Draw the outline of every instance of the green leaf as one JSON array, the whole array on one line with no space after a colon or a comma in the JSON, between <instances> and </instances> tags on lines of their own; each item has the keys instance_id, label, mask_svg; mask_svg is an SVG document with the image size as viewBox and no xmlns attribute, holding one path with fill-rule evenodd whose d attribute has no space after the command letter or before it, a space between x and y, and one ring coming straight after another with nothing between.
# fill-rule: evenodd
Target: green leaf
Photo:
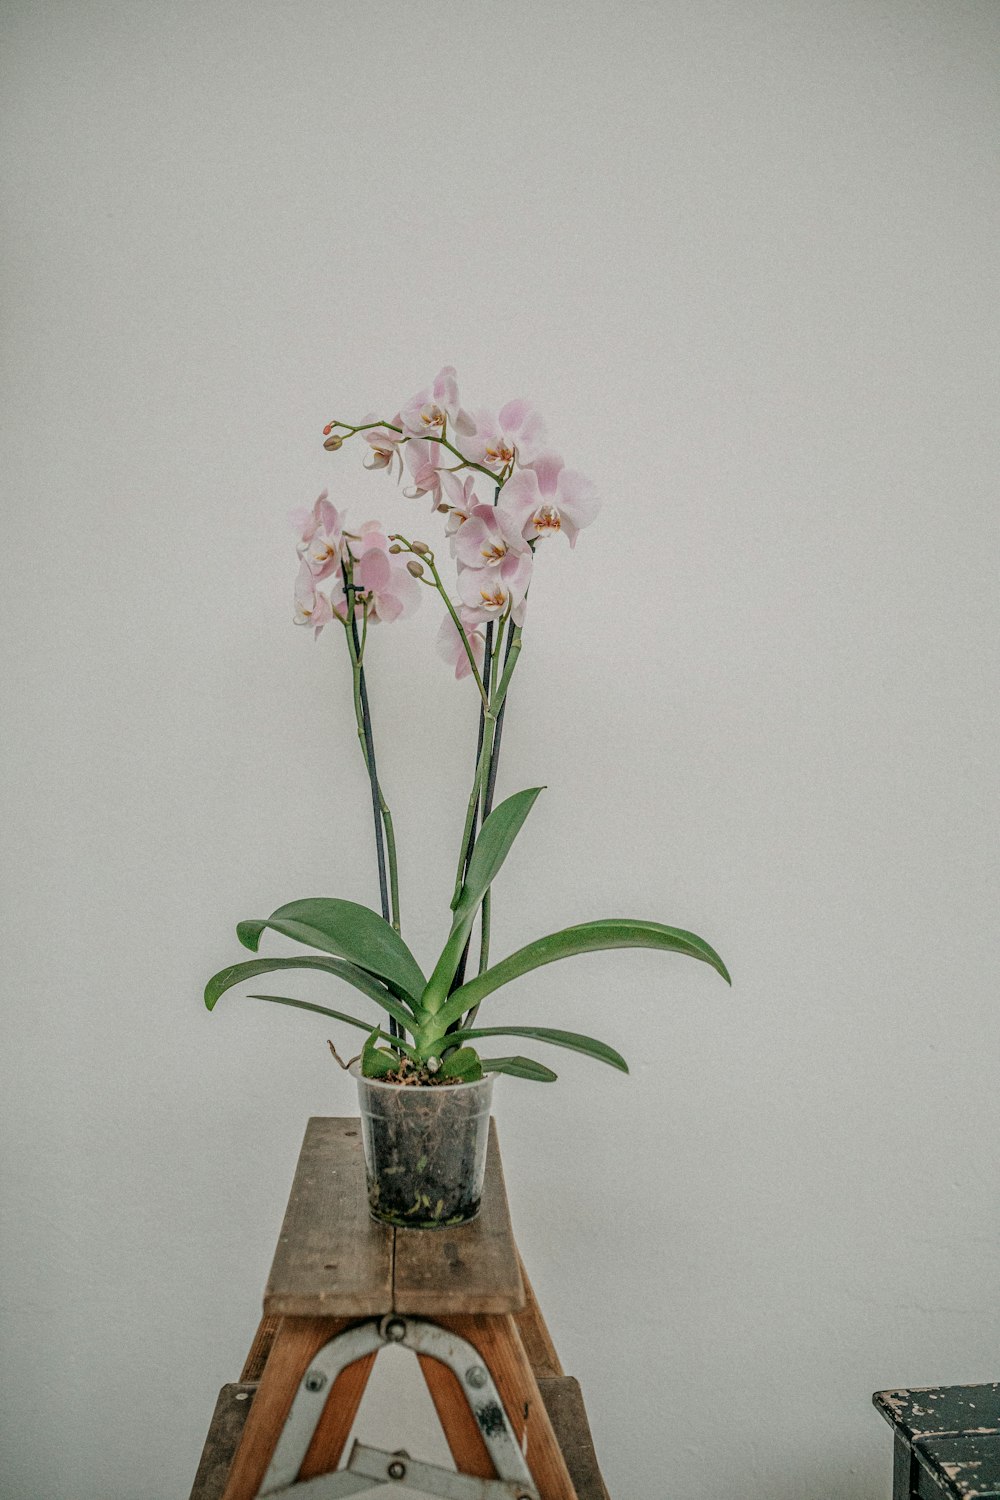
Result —
<instances>
[{"instance_id":1,"label":"green leaf","mask_svg":"<svg viewBox=\"0 0 1000 1500\"><path fill-rule=\"evenodd\" d=\"M451 995L437 1013L437 1024L445 1026L456 1020L492 992L522 975L546 964L584 952L633 947L641 947L681 953L708 963L730 984L730 977L722 960L706 942L692 933L646 920L612 918L586 923L565 929L529 944L463 985Z\"/></svg>"},{"instance_id":2,"label":"green leaf","mask_svg":"<svg viewBox=\"0 0 1000 1500\"><path fill-rule=\"evenodd\" d=\"M518 1036L538 1040L579 1052L606 1063L626 1073L629 1071L626 1061L616 1050L604 1043L587 1035L556 1029L525 1026L500 1026L483 1028L464 1029L448 1034L448 1042L460 1043L488 1036Z\"/></svg>"},{"instance_id":3,"label":"green leaf","mask_svg":"<svg viewBox=\"0 0 1000 1500\"><path fill-rule=\"evenodd\" d=\"M235 985L264 973L288 969L310 969L324 971L341 978L372 999L408 1029L413 1030L413 1017L368 971L340 959L313 957L290 957L253 960L230 966L214 975L207 984L204 997L207 1009L212 1010L221 994Z\"/></svg>"},{"instance_id":4,"label":"green leaf","mask_svg":"<svg viewBox=\"0 0 1000 1500\"><path fill-rule=\"evenodd\" d=\"M241 943L256 953L263 929L269 928L302 943L339 956L380 977L395 990L418 1006L426 982L420 967L399 934L376 912L361 904L334 898L308 898L281 906L266 920L256 919L238 923L237 934Z\"/></svg>"},{"instance_id":5,"label":"green leaf","mask_svg":"<svg viewBox=\"0 0 1000 1500\"><path fill-rule=\"evenodd\" d=\"M377 1029L372 1031L362 1050L361 1063L361 1070L364 1077L378 1080L395 1071L398 1065L397 1059L390 1053L377 1048L376 1042L381 1034Z\"/></svg>"},{"instance_id":6,"label":"green leaf","mask_svg":"<svg viewBox=\"0 0 1000 1500\"><path fill-rule=\"evenodd\" d=\"M543 787L525 789L507 798L494 809L486 819L477 838L467 874L455 908L456 919L460 913L474 913L503 863L519 831Z\"/></svg>"},{"instance_id":7,"label":"green leaf","mask_svg":"<svg viewBox=\"0 0 1000 1500\"><path fill-rule=\"evenodd\" d=\"M441 1078L459 1078L465 1082L474 1082L482 1078L483 1072L479 1057L472 1047L461 1047L450 1053L443 1061L437 1076Z\"/></svg>"},{"instance_id":8,"label":"green leaf","mask_svg":"<svg viewBox=\"0 0 1000 1500\"><path fill-rule=\"evenodd\" d=\"M455 907L451 932L423 995L423 1007L432 1013L444 1004L482 898L501 867L512 844L542 788L527 789L508 798L492 811L485 821L476 842L466 878Z\"/></svg>"},{"instance_id":9,"label":"green leaf","mask_svg":"<svg viewBox=\"0 0 1000 1500\"><path fill-rule=\"evenodd\" d=\"M513 1056L492 1059L482 1058L483 1071L509 1075L539 1082L555 1082L558 1075L546 1066L533 1060L520 1056Z\"/></svg>"},{"instance_id":10,"label":"green leaf","mask_svg":"<svg viewBox=\"0 0 1000 1500\"><path fill-rule=\"evenodd\" d=\"M378 1028L372 1028L370 1022L358 1018L320 1005L289 997L256 994L240 998L251 998L320 1014L353 1026L368 1033L372 1036L386 1040L409 1056L416 1058L416 1048L399 1038L395 1038Z\"/></svg>"}]
</instances>

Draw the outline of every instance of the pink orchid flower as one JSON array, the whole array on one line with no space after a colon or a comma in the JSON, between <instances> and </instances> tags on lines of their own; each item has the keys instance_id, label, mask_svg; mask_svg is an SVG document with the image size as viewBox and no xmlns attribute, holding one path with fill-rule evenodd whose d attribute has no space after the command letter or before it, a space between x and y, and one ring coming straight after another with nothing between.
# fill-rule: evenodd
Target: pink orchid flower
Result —
<instances>
[{"instance_id":1,"label":"pink orchid flower","mask_svg":"<svg viewBox=\"0 0 1000 1500\"><path fill-rule=\"evenodd\" d=\"M370 470L388 468L391 472L397 461L401 477L403 466L399 445L407 441L404 432L392 430L401 426L401 416L398 414L391 419L391 426L381 425L368 428L361 435L372 450L369 461L365 462L364 467ZM375 421L377 417L373 415L364 418L364 422Z\"/></svg>"},{"instance_id":2,"label":"pink orchid flower","mask_svg":"<svg viewBox=\"0 0 1000 1500\"><path fill-rule=\"evenodd\" d=\"M450 614L446 614L441 622L436 641L436 650L443 660L452 667L457 681L470 676L472 671L468 656L457 628ZM483 632L478 629L466 610L459 609L458 614L464 628L478 668L481 673L485 654L485 638Z\"/></svg>"},{"instance_id":3,"label":"pink orchid flower","mask_svg":"<svg viewBox=\"0 0 1000 1500\"><path fill-rule=\"evenodd\" d=\"M430 496L432 511L441 503L442 472L436 464L442 451L438 445L423 439L410 438L403 451L405 462L412 479L411 487L402 492L409 498L419 498L425 495Z\"/></svg>"},{"instance_id":4,"label":"pink orchid flower","mask_svg":"<svg viewBox=\"0 0 1000 1500\"><path fill-rule=\"evenodd\" d=\"M480 503L475 488L475 478L471 475L467 475L463 482L456 473L442 469L440 476L442 496L441 504L449 507L445 528L446 534L451 540L452 555L455 551L455 536L474 508Z\"/></svg>"},{"instance_id":5,"label":"pink orchid flower","mask_svg":"<svg viewBox=\"0 0 1000 1500\"><path fill-rule=\"evenodd\" d=\"M365 523L357 537L351 537L349 541L351 553L355 560L353 574L356 588L367 596L369 621L389 623L411 612L419 603L420 585L409 572L402 556L390 554L388 537L377 521ZM346 598L341 590L340 607L335 611L346 619Z\"/></svg>"},{"instance_id":6,"label":"pink orchid flower","mask_svg":"<svg viewBox=\"0 0 1000 1500\"><path fill-rule=\"evenodd\" d=\"M598 513L600 503L591 482L578 472L566 470L562 458L552 453L545 453L534 460L533 464L516 472L503 489L504 503L520 520L524 536L531 540L563 531L574 548L579 530L591 523Z\"/></svg>"},{"instance_id":7,"label":"pink orchid flower","mask_svg":"<svg viewBox=\"0 0 1000 1500\"><path fill-rule=\"evenodd\" d=\"M430 387L422 389L405 404L400 413L401 423L406 433L418 437L431 436L440 437L446 420L454 433L469 435L475 430L474 420L460 405L455 367L447 366L441 369Z\"/></svg>"},{"instance_id":8,"label":"pink orchid flower","mask_svg":"<svg viewBox=\"0 0 1000 1500\"><path fill-rule=\"evenodd\" d=\"M453 546L460 568L483 569L499 568L510 556L530 557L529 542L523 537L519 520L504 507L481 504L473 508L465 522L455 534Z\"/></svg>"},{"instance_id":9,"label":"pink orchid flower","mask_svg":"<svg viewBox=\"0 0 1000 1500\"><path fill-rule=\"evenodd\" d=\"M477 624L499 619L509 612L515 624L523 625L526 612L526 595L531 576L533 559L530 550L524 554L509 552L494 566L480 568L462 567L458 577L458 588L470 622Z\"/></svg>"},{"instance_id":10,"label":"pink orchid flower","mask_svg":"<svg viewBox=\"0 0 1000 1500\"><path fill-rule=\"evenodd\" d=\"M331 575L339 567L343 545L343 517L327 498L328 492L324 490L316 501L311 512L299 512L293 518L302 531L297 551L316 579L321 580Z\"/></svg>"},{"instance_id":11,"label":"pink orchid flower","mask_svg":"<svg viewBox=\"0 0 1000 1500\"><path fill-rule=\"evenodd\" d=\"M299 625L314 627L314 637L318 638L325 625L331 622L333 615L331 600L322 592L316 588L316 579L307 562L303 559L296 580L294 598L295 607L294 622Z\"/></svg>"},{"instance_id":12,"label":"pink orchid flower","mask_svg":"<svg viewBox=\"0 0 1000 1500\"><path fill-rule=\"evenodd\" d=\"M462 450L465 457L498 473L512 463L522 466L532 462L545 438L545 425L537 410L522 398L506 403L497 415L485 410L478 411L475 416L476 432L462 442Z\"/></svg>"}]
</instances>

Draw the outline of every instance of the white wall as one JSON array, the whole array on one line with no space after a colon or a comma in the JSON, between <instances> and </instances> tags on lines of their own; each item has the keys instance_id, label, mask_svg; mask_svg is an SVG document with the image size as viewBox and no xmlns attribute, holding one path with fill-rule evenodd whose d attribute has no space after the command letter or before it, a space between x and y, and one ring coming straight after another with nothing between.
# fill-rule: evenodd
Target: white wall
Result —
<instances>
[{"instance_id":1,"label":"white wall","mask_svg":"<svg viewBox=\"0 0 1000 1500\"><path fill-rule=\"evenodd\" d=\"M355 1110L319 1019L228 997L211 1018L200 1004L205 977L239 955L233 923L305 893L374 898L368 815L339 639L312 641L289 623L294 551L286 514L328 485L355 512L432 525L352 452L324 455L318 433L329 416L393 406L451 360L473 402L532 396L571 462L599 482L606 509L574 554L554 544L541 563L505 741L503 789L549 784L497 888L495 953L564 923L618 911L690 925L719 946L735 973L732 993L705 967L649 954L603 955L539 973L496 1001L494 1014L598 1032L633 1059L631 1079L560 1052L558 1086L501 1085L497 1106L517 1233L567 1366L581 1378L613 1495L868 1500L889 1494L889 1435L867 1403L875 1387L997 1379L995 472L998 6L990 3L528 4L7 3L3 14L5 195L10 215L6 360L6 918L3 1496L15 1500L168 1500L187 1494L215 1393L246 1353L306 1117ZM371 675L384 776L401 836L405 926L423 958L441 938L472 753L476 703L433 657L434 610L380 636Z\"/></svg>"}]
</instances>

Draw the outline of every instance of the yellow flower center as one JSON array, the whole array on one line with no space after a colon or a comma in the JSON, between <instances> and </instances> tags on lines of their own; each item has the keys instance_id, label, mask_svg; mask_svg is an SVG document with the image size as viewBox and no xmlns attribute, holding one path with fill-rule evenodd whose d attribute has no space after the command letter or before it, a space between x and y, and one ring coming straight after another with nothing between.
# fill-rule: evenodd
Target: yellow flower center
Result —
<instances>
[{"instance_id":1,"label":"yellow flower center","mask_svg":"<svg viewBox=\"0 0 1000 1500\"><path fill-rule=\"evenodd\" d=\"M487 564L498 563L507 555L508 549L506 543L502 542L496 543L485 543L481 549L481 555Z\"/></svg>"},{"instance_id":2,"label":"yellow flower center","mask_svg":"<svg viewBox=\"0 0 1000 1500\"><path fill-rule=\"evenodd\" d=\"M561 527L561 522L558 510L550 505L545 505L538 510L533 519L536 530L540 533L548 531L559 531Z\"/></svg>"}]
</instances>

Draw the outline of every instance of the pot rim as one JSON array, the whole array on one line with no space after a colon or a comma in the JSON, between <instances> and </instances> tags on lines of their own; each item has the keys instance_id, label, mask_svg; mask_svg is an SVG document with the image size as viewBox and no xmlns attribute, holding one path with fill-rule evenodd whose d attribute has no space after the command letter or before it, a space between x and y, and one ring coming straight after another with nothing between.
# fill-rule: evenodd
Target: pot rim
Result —
<instances>
[{"instance_id":1,"label":"pot rim","mask_svg":"<svg viewBox=\"0 0 1000 1500\"><path fill-rule=\"evenodd\" d=\"M482 1088L484 1084L492 1084L496 1075L485 1071L483 1077L475 1081L443 1085L431 1085L390 1083L382 1080L363 1077L360 1070L360 1062L352 1062L348 1070L359 1085L383 1090L419 1094L441 1091L449 1094L463 1090Z\"/></svg>"}]
</instances>

